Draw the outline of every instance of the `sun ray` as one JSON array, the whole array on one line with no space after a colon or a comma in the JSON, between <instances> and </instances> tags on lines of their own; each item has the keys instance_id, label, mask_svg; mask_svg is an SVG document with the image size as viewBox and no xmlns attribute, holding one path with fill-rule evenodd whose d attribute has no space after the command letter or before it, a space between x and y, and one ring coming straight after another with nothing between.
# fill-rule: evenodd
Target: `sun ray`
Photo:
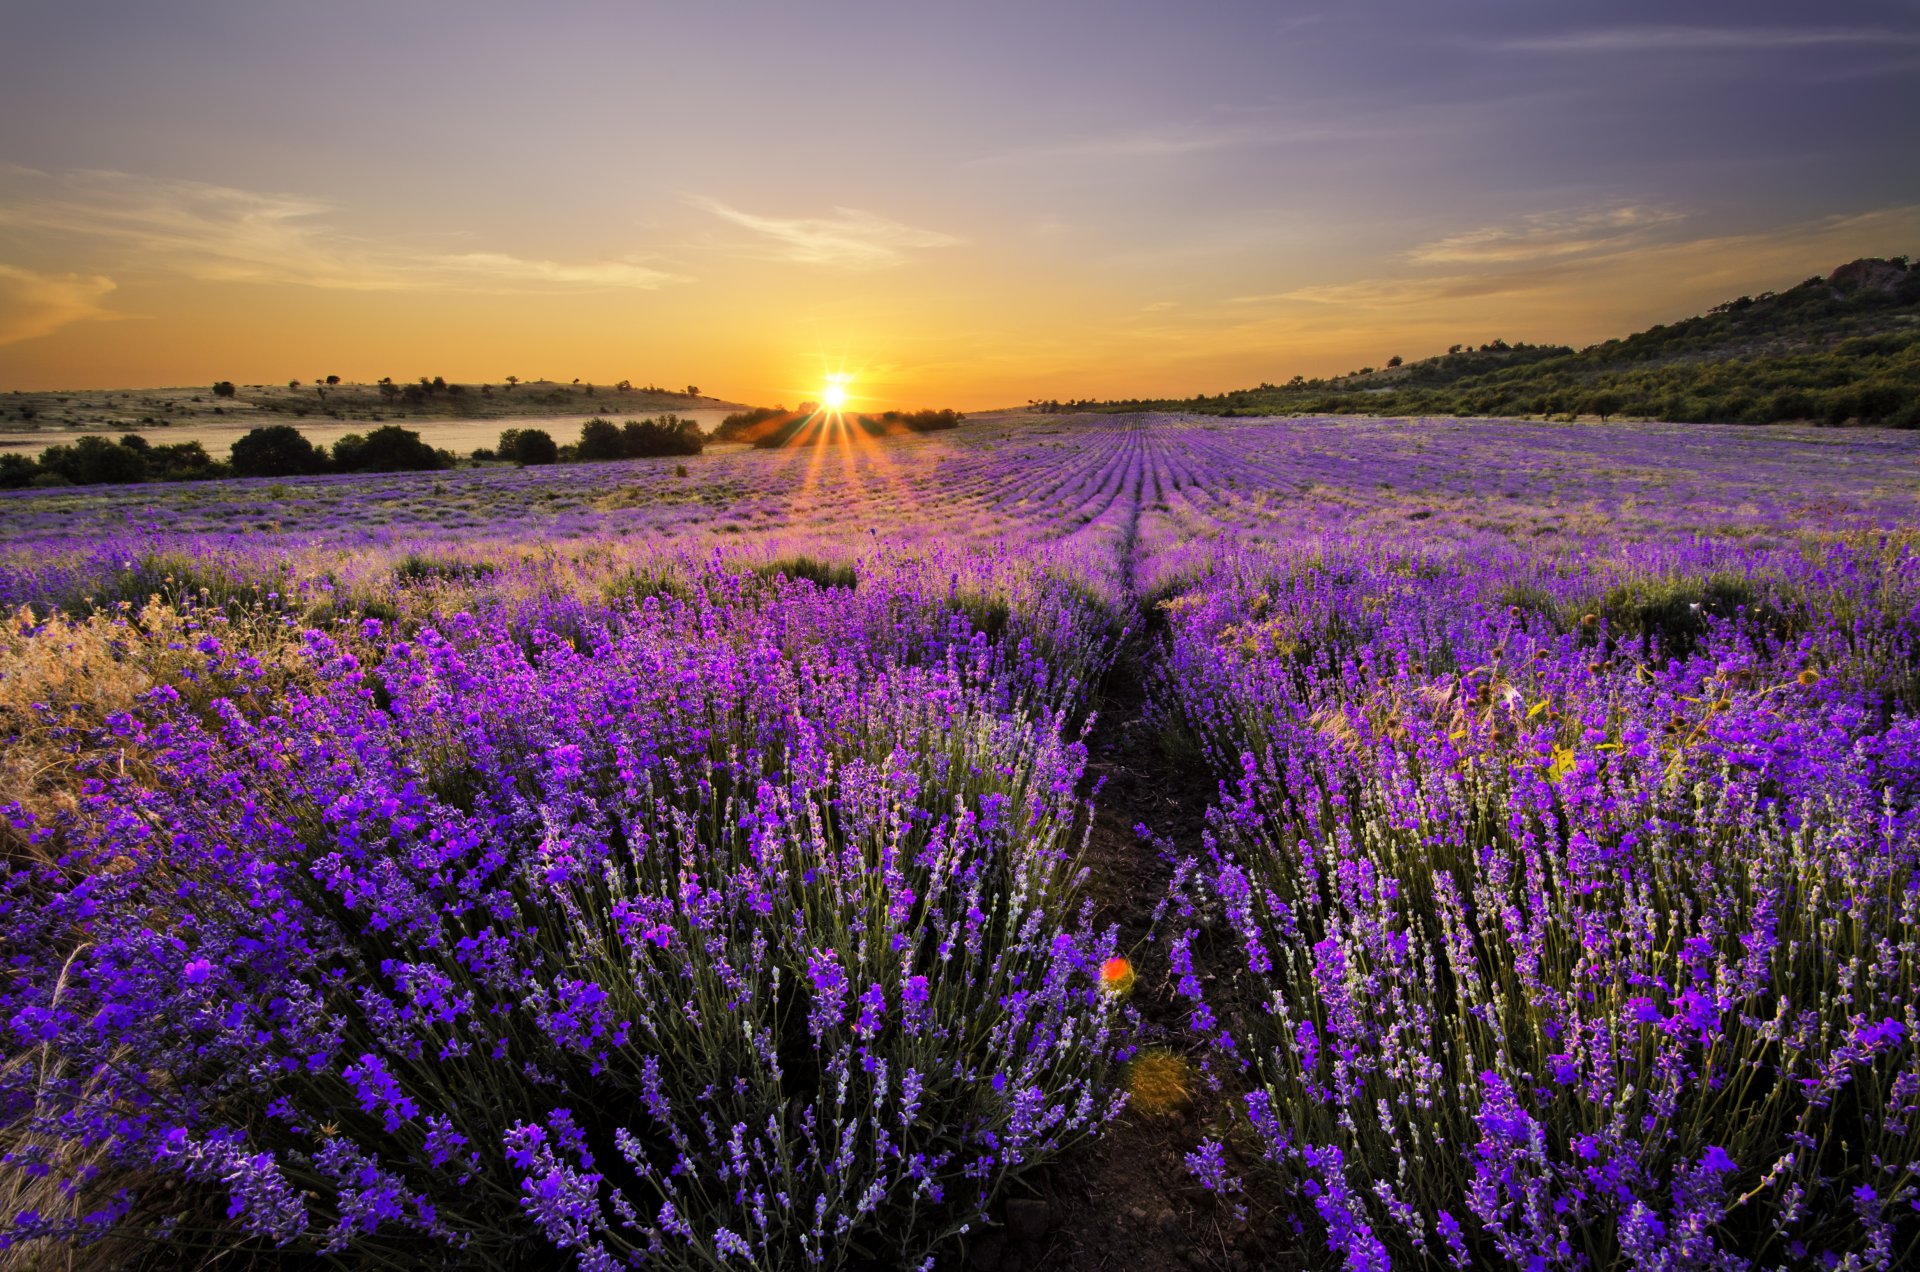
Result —
<instances>
[{"instance_id":1,"label":"sun ray","mask_svg":"<svg viewBox=\"0 0 1920 1272\"><path fill-rule=\"evenodd\" d=\"M796 498L810 504L822 495L838 503L840 511L864 523L874 519L897 520L904 515L928 515L938 522L946 518L923 506L906 473L886 444L891 439L870 435L864 413L854 407L860 397L853 390L861 371L848 371L845 359L838 360L838 371L824 356L819 387L804 392L808 414L794 426L783 448L792 452L791 461L800 468ZM931 439L919 439L928 445L929 456L948 458L948 447Z\"/></svg>"}]
</instances>

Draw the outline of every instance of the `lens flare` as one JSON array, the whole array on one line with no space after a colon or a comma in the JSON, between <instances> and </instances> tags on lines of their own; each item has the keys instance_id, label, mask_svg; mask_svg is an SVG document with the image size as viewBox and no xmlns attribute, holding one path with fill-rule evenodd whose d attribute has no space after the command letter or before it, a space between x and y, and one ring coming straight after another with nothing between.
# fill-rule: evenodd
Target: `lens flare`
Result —
<instances>
[{"instance_id":1,"label":"lens flare","mask_svg":"<svg viewBox=\"0 0 1920 1272\"><path fill-rule=\"evenodd\" d=\"M838 413L844 410L850 398L848 386L851 377L839 374L827 375L825 384L820 393L819 400L821 407L828 412Z\"/></svg>"},{"instance_id":2,"label":"lens flare","mask_svg":"<svg viewBox=\"0 0 1920 1272\"><path fill-rule=\"evenodd\" d=\"M1130 1064L1127 1075L1129 1106L1135 1111L1153 1117L1164 1117L1178 1114L1190 1106L1192 1099L1192 1069L1186 1060L1164 1049L1154 1049L1143 1053Z\"/></svg>"}]
</instances>

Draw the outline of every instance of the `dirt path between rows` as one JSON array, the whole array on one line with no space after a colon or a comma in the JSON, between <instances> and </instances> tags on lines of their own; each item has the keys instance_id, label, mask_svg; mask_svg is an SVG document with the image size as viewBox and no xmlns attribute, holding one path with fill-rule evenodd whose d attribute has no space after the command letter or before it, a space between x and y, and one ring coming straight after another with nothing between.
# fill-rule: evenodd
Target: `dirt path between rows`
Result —
<instances>
[{"instance_id":1,"label":"dirt path between rows","mask_svg":"<svg viewBox=\"0 0 1920 1272\"><path fill-rule=\"evenodd\" d=\"M1183 1160L1205 1134L1226 1124L1226 1102L1195 1081L1188 1106L1162 1115L1131 1107L1097 1137L1035 1177L1033 1194L1004 1202L1000 1228L972 1241L962 1267L984 1272L1246 1272L1302 1266L1291 1241L1273 1222L1245 1224L1191 1180ZM1144 713L1144 639L1133 640L1109 679L1102 709L1088 742L1092 778L1104 780L1085 857L1097 918L1119 925L1121 948L1139 972L1131 1000L1142 1018L1136 1045L1144 1052L1170 1052L1191 1064L1198 1059L1167 966L1164 931L1152 940L1151 919L1166 891L1173 867L1152 840L1173 844L1181 855L1197 852L1214 781L1196 763L1170 760Z\"/></svg>"},{"instance_id":2,"label":"dirt path between rows","mask_svg":"<svg viewBox=\"0 0 1920 1272\"><path fill-rule=\"evenodd\" d=\"M959 1266L981 1272L1244 1272L1305 1266L1270 1206L1250 1224L1193 1183L1183 1159L1209 1131L1217 1133L1228 1123L1227 1101L1198 1080L1198 1056L1168 969L1165 932L1153 932L1153 915L1167 893L1176 857L1197 854L1216 783L1199 759L1170 756L1147 713L1149 672L1163 624L1150 607L1130 634L1102 688L1096 722L1087 740L1090 778L1101 784L1084 859L1098 923L1118 925L1120 949L1138 970L1132 1001L1142 1022L1135 1043L1141 1054L1173 1055L1185 1063L1190 1100L1168 1112L1151 1111L1137 1095L1122 1116L1094 1139L1032 1179L1033 1194L1003 1202L999 1227L973 1240ZM1132 519L1122 535L1121 577L1129 591L1138 591L1135 546L1142 492L1135 487ZM1207 977L1207 954L1198 945L1195 970Z\"/></svg>"}]
</instances>

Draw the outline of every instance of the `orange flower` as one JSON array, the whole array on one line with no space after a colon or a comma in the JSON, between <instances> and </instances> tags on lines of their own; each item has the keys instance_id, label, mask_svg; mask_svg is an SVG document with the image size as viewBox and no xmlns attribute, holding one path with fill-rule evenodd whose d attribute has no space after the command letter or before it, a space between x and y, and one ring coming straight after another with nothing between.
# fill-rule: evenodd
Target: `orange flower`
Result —
<instances>
[{"instance_id":1,"label":"orange flower","mask_svg":"<svg viewBox=\"0 0 1920 1272\"><path fill-rule=\"evenodd\" d=\"M1132 989L1136 978L1134 970L1128 960L1123 957L1115 957L1106 961L1102 966L1100 972L1100 983L1103 989L1117 995L1124 995Z\"/></svg>"}]
</instances>

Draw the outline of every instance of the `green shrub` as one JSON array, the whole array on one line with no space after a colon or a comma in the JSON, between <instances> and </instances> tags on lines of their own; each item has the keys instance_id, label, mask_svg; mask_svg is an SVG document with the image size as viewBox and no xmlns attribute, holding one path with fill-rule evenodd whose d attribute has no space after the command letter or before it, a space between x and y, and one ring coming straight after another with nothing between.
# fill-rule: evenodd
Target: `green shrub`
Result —
<instances>
[{"instance_id":1,"label":"green shrub","mask_svg":"<svg viewBox=\"0 0 1920 1272\"><path fill-rule=\"evenodd\" d=\"M453 558L435 557L419 553L410 553L397 564L394 571L395 580L404 585L434 582L461 583L481 582L491 578L497 573L496 567L486 562L465 561Z\"/></svg>"},{"instance_id":2,"label":"green shrub","mask_svg":"<svg viewBox=\"0 0 1920 1272\"><path fill-rule=\"evenodd\" d=\"M843 588L851 590L858 585L858 574L851 565L822 561L804 554L778 559L754 570L755 575L764 579L782 577L793 580L807 580L822 588Z\"/></svg>"},{"instance_id":3,"label":"green shrub","mask_svg":"<svg viewBox=\"0 0 1920 1272\"><path fill-rule=\"evenodd\" d=\"M230 449L230 461L235 474L247 477L280 477L313 474L325 471L328 465L326 454L292 426L282 424L253 429L233 443Z\"/></svg>"}]
</instances>

